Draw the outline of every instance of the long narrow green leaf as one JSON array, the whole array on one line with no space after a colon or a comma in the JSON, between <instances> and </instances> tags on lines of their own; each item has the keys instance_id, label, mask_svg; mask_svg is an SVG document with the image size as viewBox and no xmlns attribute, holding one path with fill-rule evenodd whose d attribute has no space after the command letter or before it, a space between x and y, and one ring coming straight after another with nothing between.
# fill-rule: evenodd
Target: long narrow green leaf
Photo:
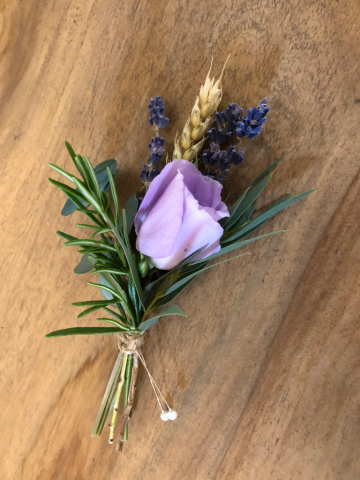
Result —
<instances>
[{"instance_id":1,"label":"long narrow green leaf","mask_svg":"<svg viewBox=\"0 0 360 480\"><path fill-rule=\"evenodd\" d=\"M144 295L145 293L147 299L149 299L151 295L151 294L164 280L168 280L169 277L173 275L182 270L182 268L191 263L193 264L192 259L202 252L207 246L207 245L197 250L193 253L191 254L182 262L174 269L169 271L153 282L150 283L144 290Z\"/></svg>"},{"instance_id":2,"label":"long narrow green leaf","mask_svg":"<svg viewBox=\"0 0 360 480\"><path fill-rule=\"evenodd\" d=\"M282 233L286 232L286 230L280 230L282 231L277 231L266 234L246 240L235 242L228 246L222 247L220 251L206 258L206 260L210 261L228 253L244 246L248 244L261 239L275 234ZM202 261L198 261L198 262L194 262L194 265L199 262L200 263Z\"/></svg>"},{"instance_id":3,"label":"long narrow green leaf","mask_svg":"<svg viewBox=\"0 0 360 480\"><path fill-rule=\"evenodd\" d=\"M97 318L98 321L107 322L111 323L111 324L115 325L120 329L123 331L129 331L129 328L126 327L115 320L107 318Z\"/></svg>"},{"instance_id":4,"label":"long narrow green leaf","mask_svg":"<svg viewBox=\"0 0 360 480\"><path fill-rule=\"evenodd\" d=\"M92 430L91 436L101 435L103 429L106 423L111 410L112 399L114 398L121 369L122 365L123 356L123 352L120 351L114 366L107 386L99 409L94 426Z\"/></svg>"},{"instance_id":5,"label":"long narrow green leaf","mask_svg":"<svg viewBox=\"0 0 360 480\"><path fill-rule=\"evenodd\" d=\"M190 280L194 278L203 272L214 267L226 262L246 255L250 255L250 253L244 253L231 258L219 262L208 267L203 268L200 270L188 275L175 283L165 292L165 296L166 295L170 294L175 291Z\"/></svg>"},{"instance_id":6,"label":"long narrow green leaf","mask_svg":"<svg viewBox=\"0 0 360 480\"><path fill-rule=\"evenodd\" d=\"M85 167L95 195L99 201L101 198L101 193L99 183L93 168L89 160L85 154L83 157L84 167Z\"/></svg>"},{"instance_id":7,"label":"long narrow green leaf","mask_svg":"<svg viewBox=\"0 0 360 480\"><path fill-rule=\"evenodd\" d=\"M235 211L231 216L226 224L226 231L230 229L233 224L237 222L241 216L247 212L247 211L255 201L260 194L262 192L273 175L273 173L271 173L264 178L256 185L247 192L240 203Z\"/></svg>"},{"instance_id":8,"label":"long narrow green leaf","mask_svg":"<svg viewBox=\"0 0 360 480\"><path fill-rule=\"evenodd\" d=\"M251 211L253 208L252 206L237 222L237 223L233 225L233 228L226 232L221 239L221 243L222 245L229 242L230 239L232 243L242 237L242 232L245 227L250 224ZM289 195L272 204L269 208L268 208L261 213L263 213L272 208L283 203L293 196ZM251 230L246 230L249 232L245 235L248 236ZM264 222L258 226L260 227L262 225L267 222Z\"/></svg>"},{"instance_id":9,"label":"long narrow green leaf","mask_svg":"<svg viewBox=\"0 0 360 480\"><path fill-rule=\"evenodd\" d=\"M114 288L111 288L102 284L97 284L92 282L88 282L88 285L108 291L112 295L123 301L124 300L121 294L113 289Z\"/></svg>"},{"instance_id":10,"label":"long narrow green leaf","mask_svg":"<svg viewBox=\"0 0 360 480\"><path fill-rule=\"evenodd\" d=\"M116 291L121 292L122 298L124 299L126 298L126 294L125 292L123 283L120 281L120 282L113 277L112 274L102 273L103 274L99 274L99 283L102 285L112 288ZM106 292L102 291L104 297Z\"/></svg>"},{"instance_id":11,"label":"long narrow green leaf","mask_svg":"<svg viewBox=\"0 0 360 480\"><path fill-rule=\"evenodd\" d=\"M65 184L61 182L59 182L50 178L48 178L49 182L63 191L63 193L69 197L70 195L76 197L80 202L84 202L86 201L84 197L81 193Z\"/></svg>"},{"instance_id":12,"label":"long narrow green leaf","mask_svg":"<svg viewBox=\"0 0 360 480\"><path fill-rule=\"evenodd\" d=\"M123 230L122 232L125 243L129 251L130 253L131 251L130 241L129 238L127 228L127 219L125 210L123 208L122 213L122 224Z\"/></svg>"},{"instance_id":13,"label":"long narrow green leaf","mask_svg":"<svg viewBox=\"0 0 360 480\"><path fill-rule=\"evenodd\" d=\"M118 302L118 298L111 300L95 300L80 302L75 302L71 304L76 307L96 306L105 307L112 304L117 304Z\"/></svg>"},{"instance_id":14,"label":"long narrow green leaf","mask_svg":"<svg viewBox=\"0 0 360 480\"><path fill-rule=\"evenodd\" d=\"M180 286L177 290L169 294L162 297L157 300L153 307L153 309L166 305L179 295L183 289L184 289L195 279L193 278L189 279L184 285Z\"/></svg>"},{"instance_id":15,"label":"long narrow green leaf","mask_svg":"<svg viewBox=\"0 0 360 480\"><path fill-rule=\"evenodd\" d=\"M106 307L102 307L103 309L104 310L115 317L116 318L122 322L128 323L126 317L125 318L112 310Z\"/></svg>"},{"instance_id":16,"label":"long narrow green leaf","mask_svg":"<svg viewBox=\"0 0 360 480\"><path fill-rule=\"evenodd\" d=\"M68 241L74 241L78 240L77 238L60 231L57 231L56 234Z\"/></svg>"},{"instance_id":17,"label":"long narrow green leaf","mask_svg":"<svg viewBox=\"0 0 360 480\"><path fill-rule=\"evenodd\" d=\"M88 229L97 230L99 229L96 225L80 224L75 225L79 228Z\"/></svg>"},{"instance_id":18,"label":"long narrow green leaf","mask_svg":"<svg viewBox=\"0 0 360 480\"><path fill-rule=\"evenodd\" d=\"M94 198L94 197L84 186L77 178L73 177L71 181L73 182L80 191L86 199L95 209L98 213L100 215L106 220L106 215L104 218L104 213L102 209L102 207L98 200Z\"/></svg>"},{"instance_id":19,"label":"long narrow green leaf","mask_svg":"<svg viewBox=\"0 0 360 480\"><path fill-rule=\"evenodd\" d=\"M97 268L90 272L92 274L99 274L108 273L114 275L127 275L127 272L123 270L111 268Z\"/></svg>"},{"instance_id":20,"label":"long narrow green leaf","mask_svg":"<svg viewBox=\"0 0 360 480\"><path fill-rule=\"evenodd\" d=\"M129 295L132 305L132 309L135 315L134 314L135 320L137 325L139 321L139 316L138 301L137 294L134 282L132 276L128 276L128 291Z\"/></svg>"},{"instance_id":21,"label":"long narrow green leaf","mask_svg":"<svg viewBox=\"0 0 360 480\"><path fill-rule=\"evenodd\" d=\"M144 332L153 326L157 322L160 317L168 315L173 315L186 316L182 310L178 307L175 305L169 307L156 315L150 319L145 321L140 324L139 329L140 331Z\"/></svg>"},{"instance_id":22,"label":"long narrow green leaf","mask_svg":"<svg viewBox=\"0 0 360 480\"><path fill-rule=\"evenodd\" d=\"M316 190L316 189L308 191L293 197L289 198L285 200L281 200L257 216L243 228L229 237L226 237L224 240L228 242L237 238L241 236L242 237L251 233L256 229L261 226L276 214L283 210L294 203L301 199L305 197Z\"/></svg>"},{"instance_id":23,"label":"long narrow green leaf","mask_svg":"<svg viewBox=\"0 0 360 480\"><path fill-rule=\"evenodd\" d=\"M70 240L63 245L68 246L84 246L95 247L103 249L110 251L116 252L116 251L115 247L109 244L107 244L103 242L87 239L77 239L75 240Z\"/></svg>"},{"instance_id":24,"label":"long narrow green leaf","mask_svg":"<svg viewBox=\"0 0 360 480\"><path fill-rule=\"evenodd\" d=\"M87 309L80 313L77 317L79 319L87 315L88 315L93 312L103 308L102 306L94 306Z\"/></svg>"},{"instance_id":25,"label":"long narrow green leaf","mask_svg":"<svg viewBox=\"0 0 360 480\"><path fill-rule=\"evenodd\" d=\"M113 176L109 168L106 168L109 181L111 192L114 204L115 212L115 221L117 224L119 217L119 205L118 198L114 181Z\"/></svg>"},{"instance_id":26,"label":"long narrow green leaf","mask_svg":"<svg viewBox=\"0 0 360 480\"><path fill-rule=\"evenodd\" d=\"M77 155L74 161L77 168L80 174L83 179L84 183L86 186L86 187L91 189L91 179L90 179L86 169L85 163L83 159L80 155Z\"/></svg>"},{"instance_id":27,"label":"long narrow green leaf","mask_svg":"<svg viewBox=\"0 0 360 480\"><path fill-rule=\"evenodd\" d=\"M76 155L72 147L68 141L65 141L65 145L67 149L70 156L74 162L75 164L75 157Z\"/></svg>"},{"instance_id":28,"label":"long narrow green leaf","mask_svg":"<svg viewBox=\"0 0 360 480\"><path fill-rule=\"evenodd\" d=\"M60 174L66 178L73 183L74 179L79 180L77 181L81 183L80 180L75 177L59 167L53 164L48 164L48 165Z\"/></svg>"},{"instance_id":29,"label":"long narrow green leaf","mask_svg":"<svg viewBox=\"0 0 360 480\"><path fill-rule=\"evenodd\" d=\"M251 183L249 187L252 188L254 187L266 177L277 165L283 158L282 156L281 158L280 158L276 160L268 167Z\"/></svg>"},{"instance_id":30,"label":"long narrow green leaf","mask_svg":"<svg viewBox=\"0 0 360 480\"><path fill-rule=\"evenodd\" d=\"M46 335L46 337L57 337L62 336L81 335L85 335L108 334L113 334L122 332L122 330L118 328L112 327L74 327L76 328L71 328L54 331Z\"/></svg>"},{"instance_id":31,"label":"long narrow green leaf","mask_svg":"<svg viewBox=\"0 0 360 480\"><path fill-rule=\"evenodd\" d=\"M91 237L91 239L96 238L94 237L99 236L109 232L112 232L112 230L108 228L101 228L94 231L94 232Z\"/></svg>"},{"instance_id":32,"label":"long narrow green leaf","mask_svg":"<svg viewBox=\"0 0 360 480\"><path fill-rule=\"evenodd\" d=\"M101 221L96 218L95 215L98 212L85 208L86 207L81 208L81 206L75 209L77 211L84 214L99 228L105 228L106 226L106 224L101 220ZM74 199L69 196L70 199L75 203ZM100 222L102 221L103 223Z\"/></svg>"},{"instance_id":33,"label":"long narrow green leaf","mask_svg":"<svg viewBox=\"0 0 360 480\"><path fill-rule=\"evenodd\" d=\"M243 200L249 189L248 187L240 196L232 206L228 208L230 215L230 217L226 219L228 221L235 212Z\"/></svg>"},{"instance_id":34,"label":"long narrow green leaf","mask_svg":"<svg viewBox=\"0 0 360 480\"><path fill-rule=\"evenodd\" d=\"M130 270L131 275L132 275L135 285L139 298L144 307L144 302L143 293L138 272L135 264L132 258L131 252L129 251L122 238L116 226L108 219L108 222L114 233L123 250L127 260Z\"/></svg>"}]
</instances>

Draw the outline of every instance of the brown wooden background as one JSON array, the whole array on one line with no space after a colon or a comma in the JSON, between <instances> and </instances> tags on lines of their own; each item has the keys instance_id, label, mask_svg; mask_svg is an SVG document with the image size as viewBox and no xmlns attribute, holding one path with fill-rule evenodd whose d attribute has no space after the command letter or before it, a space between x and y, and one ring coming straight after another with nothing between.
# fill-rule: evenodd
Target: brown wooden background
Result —
<instances>
[{"instance_id":1,"label":"brown wooden background","mask_svg":"<svg viewBox=\"0 0 360 480\"><path fill-rule=\"evenodd\" d=\"M360 234L359 117L360 4L358 0L225 0L221 1L157 0L0 0L0 140L1 148L0 277L1 327L0 354L1 480L131 480L228 480L354 480L360 478L360 400L359 311ZM78 320L70 302L89 299L95 294L86 284L86 278L71 273L79 258L75 249L64 249L56 229L74 234L79 217L60 217L64 196L45 180L51 173L48 161L72 169L62 141L66 139L95 163L115 156L119 164L116 174L121 202L138 189L141 162L147 158L147 144L152 132L147 125L147 98L162 94L171 122L165 134L169 150L176 129L183 126L213 57L216 72L231 53L224 80L224 107L230 100L250 108L267 94L272 108L264 133L247 146L246 166L233 172L225 190L232 188L232 196L276 157L285 157L263 198L264 205L285 194L320 187L311 197L276 217L261 233L286 227L287 233L251 245L247 250L255 254L205 273L177 301L189 317L162 320L149 333L145 349L148 365L179 415L177 422L162 423L147 375L140 373L137 400L124 455L117 455L105 437L90 439L90 431L117 351L113 339L96 337L45 339L45 334L54 329L95 323L95 317Z\"/></svg>"}]
</instances>

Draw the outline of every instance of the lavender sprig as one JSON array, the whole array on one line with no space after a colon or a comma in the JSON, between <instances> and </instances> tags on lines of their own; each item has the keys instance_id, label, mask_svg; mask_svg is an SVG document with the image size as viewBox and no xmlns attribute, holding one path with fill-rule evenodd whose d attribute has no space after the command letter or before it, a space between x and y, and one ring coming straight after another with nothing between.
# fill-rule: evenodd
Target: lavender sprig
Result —
<instances>
[{"instance_id":1,"label":"lavender sprig","mask_svg":"<svg viewBox=\"0 0 360 480\"><path fill-rule=\"evenodd\" d=\"M213 142L210 146L210 150L205 150L201 157L201 161L208 167L204 175L219 181L221 183L226 179L229 169L231 165L239 165L244 159L244 152L238 148L240 147L230 146L228 152L219 148L218 145Z\"/></svg>"},{"instance_id":2,"label":"lavender sprig","mask_svg":"<svg viewBox=\"0 0 360 480\"><path fill-rule=\"evenodd\" d=\"M165 139L158 136L151 138L151 142L148 146L150 151L150 157L148 161L149 166L150 165L158 165L161 159L164 152L164 148L163 147Z\"/></svg>"},{"instance_id":3,"label":"lavender sprig","mask_svg":"<svg viewBox=\"0 0 360 480\"><path fill-rule=\"evenodd\" d=\"M246 136L250 140L258 136L261 131L263 127L262 126L267 120L266 116L269 111L270 110L268 106L269 100L265 98L259 103L259 107L255 107L252 109L248 109L247 116L242 117L242 121L238 123L236 130L236 134L240 139Z\"/></svg>"},{"instance_id":4,"label":"lavender sprig","mask_svg":"<svg viewBox=\"0 0 360 480\"><path fill-rule=\"evenodd\" d=\"M150 153L147 164L142 163L142 170L140 175L140 179L147 188L154 178L160 173L160 169L156 168L160 162L165 149L163 147L165 139L157 135L151 139L151 143L148 145ZM156 99L150 98L150 103L148 107L150 114L149 124L157 133L159 129L166 127L170 119L164 117L164 111L165 105L160 96L157 96Z\"/></svg>"},{"instance_id":5,"label":"lavender sprig","mask_svg":"<svg viewBox=\"0 0 360 480\"><path fill-rule=\"evenodd\" d=\"M235 132L238 122L243 111L242 107L241 107L235 103L230 103L226 109L226 110L220 113L216 112L215 126L207 132L211 142L219 145L223 143Z\"/></svg>"},{"instance_id":6,"label":"lavender sprig","mask_svg":"<svg viewBox=\"0 0 360 480\"><path fill-rule=\"evenodd\" d=\"M151 127L155 128L155 130L161 129L166 127L170 119L164 117L164 109L165 105L160 96L156 96L156 99L150 98L150 103L148 107L150 115L149 123Z\"/></svg>"}]
</instances>

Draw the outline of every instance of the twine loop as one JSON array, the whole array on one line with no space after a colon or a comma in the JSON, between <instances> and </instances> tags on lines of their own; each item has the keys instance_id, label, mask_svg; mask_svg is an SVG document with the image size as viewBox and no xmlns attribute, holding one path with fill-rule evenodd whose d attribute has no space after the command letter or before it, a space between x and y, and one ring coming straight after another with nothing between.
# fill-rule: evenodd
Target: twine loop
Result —
<instances>
[{"instance_id":1,"label":"twine loop","mask_svg":"<svg viewBox=\"0 0 360 480\"><path fill-rule=\"evenodd\" d=\"M125 333L120 333L116 335L118 342L118 346L119 350L125 353L130 354L136 353L141 354L141 348L144 342L144 335L132 335Z\"/></svg>"}]
</instances>

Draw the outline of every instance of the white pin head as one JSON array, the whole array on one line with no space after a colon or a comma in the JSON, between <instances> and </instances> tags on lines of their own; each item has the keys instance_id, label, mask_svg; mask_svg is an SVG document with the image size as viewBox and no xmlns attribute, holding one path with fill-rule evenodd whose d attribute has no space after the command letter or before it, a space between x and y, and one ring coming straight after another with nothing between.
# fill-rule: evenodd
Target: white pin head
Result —
<instances>
[{"instance_id":1,"label":"white pin head","mask_svg":"<svg viewBox=\"0 0 360 480\"><path fill-rule=\"evenodd\" d=\"M170 413L166 412L163 411L160 416L161 419L166 422L167 421L169 420L169 414Z\"/></svg>"},{"instance_id":2,"label":"white pin head","mask_svg":"<svg viewBox=\"0 0 360 480\"><path fill-rule=\"evenodd\" d=\"M169 411L167 413L168 419L171 420L175 420L177 417L177 412L175 410L169 409Z\"/></svg>"}]
</instances>

